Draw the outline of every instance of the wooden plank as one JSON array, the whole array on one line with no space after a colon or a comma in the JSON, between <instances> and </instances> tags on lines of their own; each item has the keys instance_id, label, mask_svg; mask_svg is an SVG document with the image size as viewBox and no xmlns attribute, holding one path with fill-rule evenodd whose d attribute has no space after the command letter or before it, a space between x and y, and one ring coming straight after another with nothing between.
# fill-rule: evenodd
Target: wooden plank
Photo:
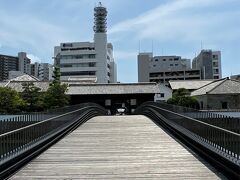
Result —
<instances>
[{"instance_id":1,"label":"wooden plank","mask_svg":"<svg viewBox=\"0 0 240 180\"><path fill-rule=\"evenodd\" d=\"M156 125L149 119L143 116L102 116L93 118L60 141L31 162L14 175L11 179L102 179L218 179L223 177L220 173L216 172L212 167L172 138Z\"/></svg>"}]
</instances>

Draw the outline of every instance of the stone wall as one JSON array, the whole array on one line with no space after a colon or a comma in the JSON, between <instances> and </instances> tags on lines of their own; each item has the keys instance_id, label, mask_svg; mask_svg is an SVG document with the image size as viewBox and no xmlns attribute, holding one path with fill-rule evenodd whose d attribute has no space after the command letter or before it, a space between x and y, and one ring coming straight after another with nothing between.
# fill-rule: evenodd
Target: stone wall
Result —
<instances>
[{"instance_id":1,"label":"stone wall","mask_svg":"<svg viewBox=\"0 0 240 180\"><path fill-rule=\"evenodd\" d=\"M214 109L212 110L219 109L224 109L223 107L224 105L228 107L225 109L240 109L240 94L236 95L223 94L219 95L209 95L210 94L206 95L198 96L196 97L200 105L200 108L203 109ZM202 103L202 107L201 105Z\"/></svg>"}]
</instances>

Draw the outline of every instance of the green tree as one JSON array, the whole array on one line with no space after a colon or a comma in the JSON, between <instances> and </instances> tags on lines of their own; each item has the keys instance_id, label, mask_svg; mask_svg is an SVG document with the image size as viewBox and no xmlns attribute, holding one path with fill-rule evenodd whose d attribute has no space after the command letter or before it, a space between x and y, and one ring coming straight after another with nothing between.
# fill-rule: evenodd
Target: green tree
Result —
<instances>
[{"instance_id":1,"label":"green tree","mask_svg":"<svg viewBox=\"0 0 240 180\"><path fill-rule=\"evenodd\" d=\"M19 94L14 90L10 88L6 87L0 87L0 113L2 113L6 114L19 112L25 109L26 104Z\"/></svg>"},{"instance_id":2,"label":"green tree","mask_svg":"<svg viewBox=\"0 0 240 180\"><path fill-rule=\"evenodd\" d=\"M52 83L51 84L51 85L61 83L60 81L60 77L61 73L60 74L60 69L57 65L56 67L55 65L53 73L53 78L54 78Z\"/></svg>"},{"instance_id":3,"label":"green tree","mask_svg":"<svg viewBox=\"0 0 240 180\"><path fill-rule=\"evenodd\" d=\"M43 102L42 95L40 91L41 89L35 86L34 86L33 82L25 82L23 83L22 84L23 90L22 94L22 98L24 99L27 104L26 110L30 112L39 111L43 110L44 105Z\"/></svg>"},{"instance_id":4,"label":"green tree","mask_svg":"<svg viewBox=\"0 0 240 180\"><path fill-rule=\"evenodd\" d=\"M65 84L61 84L60 79L60 69L59 67L55 67L54 70L54 76L53 74L54 79L50 85L46 93L45 92L44 101L45 107L49 109L50 108L54 108L61 107L65 106L69 104L69 98L65 93L67 90L67 85Z\"/></svg>"},{"instance_id":5,"label":"green tree","mask_svg":"<svg viewBox=\"0 0 240 180\"><path fill-rule=\"evenodd\" d=\"M190 94L190 93L187 89L183 88L180 88L173 93L173 97L167 100L167 103L181 106L194 108L198 109L199 108L199 104L196 98L195 97L191 97Z\"/></svg>"}]
</instances>

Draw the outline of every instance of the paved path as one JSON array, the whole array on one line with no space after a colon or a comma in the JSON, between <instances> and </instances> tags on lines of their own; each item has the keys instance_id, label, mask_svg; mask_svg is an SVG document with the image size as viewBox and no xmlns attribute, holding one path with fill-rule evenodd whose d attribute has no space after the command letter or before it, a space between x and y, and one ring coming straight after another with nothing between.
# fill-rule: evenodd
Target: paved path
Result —
<instances>
[{"instance_id":1,"label":"paved path","mask_svg":"<svg viewBox=\"0 0 240 180\"><path fill-rule=\"evenodd\" d=\"M88 121L66 137L50 148L23 168L11 178L14 179L104 179L219 179L219 177L209 169L209 165L200 161L186 149L182 145L177 142L149 119L143 116L103 116L101 117L96 117Z\"/></svg>"}]
</instances>

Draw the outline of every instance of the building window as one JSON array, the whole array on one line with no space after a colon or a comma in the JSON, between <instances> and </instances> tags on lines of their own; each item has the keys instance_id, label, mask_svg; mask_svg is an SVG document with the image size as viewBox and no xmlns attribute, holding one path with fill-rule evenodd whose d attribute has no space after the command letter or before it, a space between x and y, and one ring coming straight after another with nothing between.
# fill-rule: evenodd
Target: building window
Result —
<instances>
[{"instance_id":1,"label":"building window","mask_svg":"<svg viewBox=\"0 0 240 180\"><path fill-rule=\"evenodd\" d=\"M178 66L178 64L175 64L175 66Z\"/></svg>"},{"instance_id":2,"label":"building window","mask_svg":"<svg viewBox=\"0 0 240 180\"><path fill-rule=\"evenodd\" d=\"M203 101L201 101L200 104L200 108L203 109Z\"/></svg>"},{"instance_id":3,"label":"building window","mask_svg":"<svg viewBox=\"0 0 240 180\"><path fill-rule=\"evenodd\" d=\"M219 79L219 76L214 76L214 79Z\"/></svg>"},{"instance_id":4,"label":"building window","mask_svg":"<svg viewBox=\"0 0 240 180\"><path fill-rule=\"evenodd\" d=\"M173 66L173 64L170 64L170 66Z\"/></svg>"},{"instance_id":5,"label":"building window","mask_svg":"<svg viewBox=\"0 0 240 180\"><path fill-rule=\"evenodd\" d=\"M213 55L213 59L218 59L218 55Z\"/></svg>"},{"instance_id":6,"label":"building window","mask_svg":"<svg viewBox=\"0 0 240 180\"><path fill-rule=\"evenodd\" d=\"M62 71L61 76L65 76L78 75L96 75L96 71L77 71L73 72L63 72Z\"/></svg>"},{"instance_id":7,"label":"building window","mask_svg":"<svg viewBox=\"0 0 240 180\"><path fill-rule=\"evenodd\" d=\"M87 63L81 63L67 64L60 64L61 69L62 68L75 67L96 67L96 63L94 62L91 62Z\"/></svg>"},{"instance_id":8,"label":"building window","mask_svg":"<svg viewBox=\"0 0 240 180\"><path fill-rule=\"evenodd\" d=\"M158 59L155 59L155 61L158 61Z\"/></svg>"},{"instance_id":9,"label":"building window","mask_svg":"<svg viewBox=\"0 0 240 180\"><path fill-rule=\"evenodd\" d=\"M65 43L64 42L63 47L72 47L72 44L71 43L67 44L69 43Z\"/></svg>"},{"instance_id":10,"label":"building window","mask_svg":"<svg viewBox=\"0 0 240 180\"><path fill-rule=\"evenodd\" d=\"M155 63L153 66L154 67L156 67Z\"/></svg>"},{"instance_id":11,"label":"building window","mask_svg":"<svg viewBox=\"0 0 240 180\"><path fill-rule=\"evenodd\" d=\"M226 102L222 102L222 109L228 109L228 103Z\"/></svg>"},{"instance_id":12,"label":"building window","mask_svg":"<svg viewBox=\"0 0 240 180\"><path fill-rule=\"evenodd\" d=\"M63 55L59 58L64 59L83 59L85 58L88 59L86 58L93 59L95 58L95 54L82 54L78 55Z\"/></svg>"},{"instance_id":13,"label":"building window","mask_svg":"<svg viewBox=\"0 0 240 180\"><path fill-rule=\"evenodd\" d=\"M160 93L160 97L163 98L164 98L164 93Z\"/></svg>"},{"instance_id":14,"label":"building window","mask_svg":"<svg viewBox=\"0 0 240 180\"><path fill-rule=\"evenodd\" d=\"M174 59L170 58L169 61L172 61Z\"/></svg>"},{"instance_id":15,"label":"building window","mask_svg":"<svg viewBox=\"0 0 240 180\"><path fill-rule=\"evenodd\" d=\"M90 62L89 65L89 67L95 67L96 65L96 63L94 62Z\"/></svg>"},{"instance_id":16,"label":"building window","mask_svg":"<svg viewBox=\"0 0 240 180\"><path fill-rule=\"evenodd\" d=\"M174 61L178 61L180 59L178 58L174 58Z\"/></svg>"},{"instance_id":17,"label":"building window","mask_svg":"<svg viewBox=\"0 0 240 180\"><path fill-rule=\"evenodd\" d=\"M166 61L166 59L163 59L163 61Z\"/></svg>"},{"instance_id":18,"label":"building window","mask_svg":"<svg viewBox=\"0 0 240 180\"><path fill-rule=\"evenodd\" d=\"M89 58L92 59L96 58L95 57L95 54L89 54Z\"/></svg>"},{"instance_id":19,"label":"building window","mask_svg":"<svg viewBox=\"0 0 240 180\"><path fill-rule=\"evenodd\" d=\"M219 69L214 69L214 74L218 74L219 73Z\"/></svg>"},{"instance_id":20,"label":"building window","mask_svg":"<svg viewBox=\"0 0 240 180\"><path fill-rule=\"evenodd\" d=\"M213 67L218 67L218 62L213 62Z\"/></svg>"}]
</instances>

